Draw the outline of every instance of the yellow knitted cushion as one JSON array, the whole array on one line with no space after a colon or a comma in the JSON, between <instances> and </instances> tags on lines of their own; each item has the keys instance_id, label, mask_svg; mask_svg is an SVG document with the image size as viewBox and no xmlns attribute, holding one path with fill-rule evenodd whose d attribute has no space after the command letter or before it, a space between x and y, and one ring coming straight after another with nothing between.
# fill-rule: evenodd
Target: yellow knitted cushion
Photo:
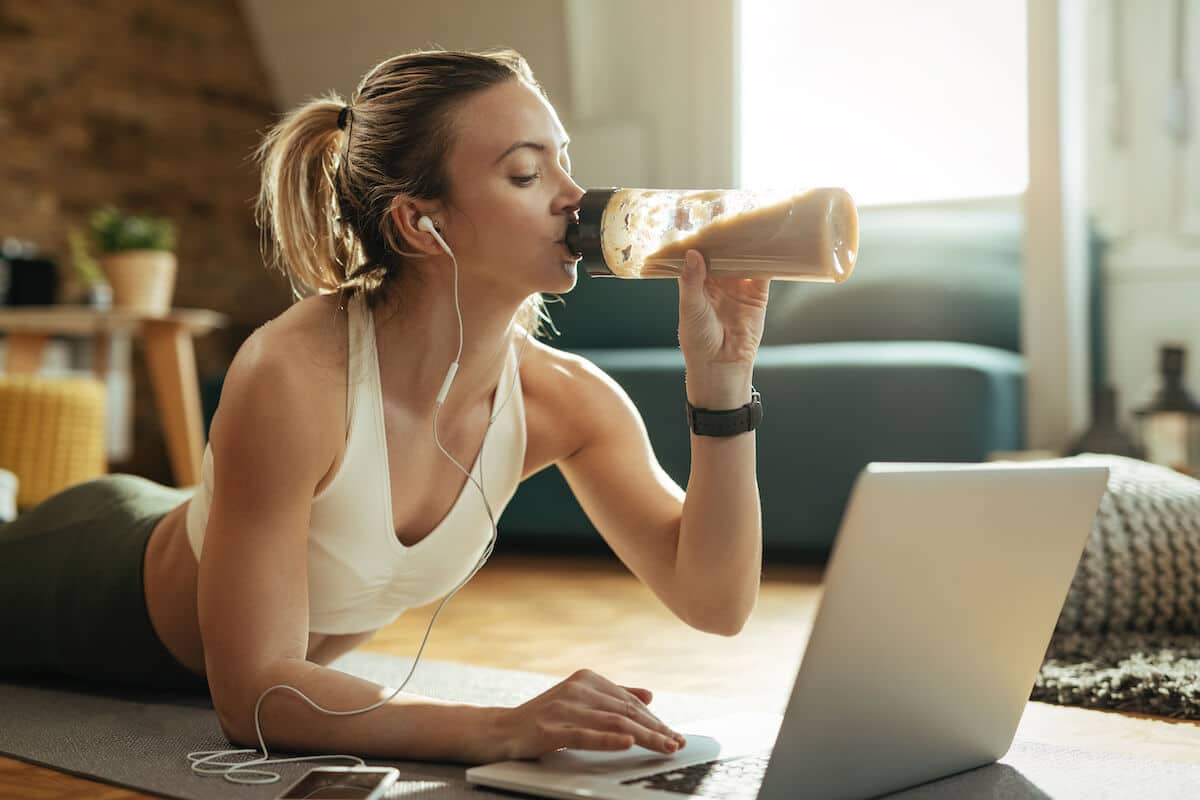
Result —
<instances>
[{"instance_id":1,"label":"yellow knitted cushion","mask_svg":"<svg viewBox=\"0 0 1200 800\"><path fill-rule=\"evenodd\" d=\"M89 378L48 378L26 375L0 375L0 467L17 474L18 482L17 509L26 509L69 486L105 474L105 388L102 382Z\"/></svg>"}]
</instances>

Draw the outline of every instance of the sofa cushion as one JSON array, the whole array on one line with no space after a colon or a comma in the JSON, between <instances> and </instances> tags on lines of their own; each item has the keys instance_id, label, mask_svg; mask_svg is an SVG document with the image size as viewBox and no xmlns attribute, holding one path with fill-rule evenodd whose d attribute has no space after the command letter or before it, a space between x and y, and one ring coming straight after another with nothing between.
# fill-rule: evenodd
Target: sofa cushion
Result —
<instances>
[{"instance_id":1,"label":"sofa cushion","mask_svg":"<svg viewBox=\"0 0 1200 800\"><path fill-rule=\"evenodd\" d=\"M576 288L561 296L563 303L549 302L546 307L561 336L554 336L549 342L556 347L571 351L590 348L678 347L678 281L674 279L644 279L596 278L580 274Z\"/></svg>"},{"instance_id":2,"label":"sofa cushion","mask_svg":"<svg viewBox=\"0 0 1200 800\"><path fill-rule=\"evenodd\" d=\"M894 269L884 276L870 276L871 261L864 257L861 280L857 271L846 283L836 286L807 287L769 300L769 317L763 345L849 341L938 340L987 346L1020 353L1020 274L1008 268L976 263L933 263L926 266Z\"/></svg>"},{"instance_id":3,"label":"sofa cushion","mask_svg":"<svg viewBox=\"0 0 1200 800\"><path fill-rule=\"evenodd\" d=\"M787 344L850 341L936 340L961 342L1020 352L1020 304L1023 239L1022 217L1019 208L967 208L949 209L864 209L860 215L860 254L854 273L844 284L832 285L773 282L763 344Z\"/></svg>"}]
</instances>

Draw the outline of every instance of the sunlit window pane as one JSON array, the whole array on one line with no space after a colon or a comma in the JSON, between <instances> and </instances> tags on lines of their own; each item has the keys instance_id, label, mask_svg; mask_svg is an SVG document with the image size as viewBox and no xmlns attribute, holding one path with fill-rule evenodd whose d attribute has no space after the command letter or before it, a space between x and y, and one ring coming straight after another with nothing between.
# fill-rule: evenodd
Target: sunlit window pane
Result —
<instances>
[{"instance_id":1,"label":"sunlit window pane","mask_svg":"<svg viewBox=\"0 0 1200 800\"><path fill-rule=\"evenodd\" d=\"M860 205L952 198L1019 194L1027 185L1025 2L1016 0L740 0L740 184L745 187L803 187L831 185L846 187Z\"/></svg>"}]
</instances>

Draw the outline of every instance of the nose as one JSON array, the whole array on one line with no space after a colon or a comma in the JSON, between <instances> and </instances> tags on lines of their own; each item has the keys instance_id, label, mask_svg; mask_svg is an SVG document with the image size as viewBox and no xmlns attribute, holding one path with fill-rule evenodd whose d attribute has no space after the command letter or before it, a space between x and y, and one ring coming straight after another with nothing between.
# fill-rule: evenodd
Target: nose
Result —
<instances>
[{"instance_id":1,"label":"nose","mask_svg":"<svg viewBox=\"0 0 1200 800\"><path fill-rule=\"evenodd\" d=\"M578 221L578 215L582 199L586 193L569 175L567 181L567 186L562 194L562 204L560 208L560 213L564 214L571 221Z\"/></svg>"}]
</instances>

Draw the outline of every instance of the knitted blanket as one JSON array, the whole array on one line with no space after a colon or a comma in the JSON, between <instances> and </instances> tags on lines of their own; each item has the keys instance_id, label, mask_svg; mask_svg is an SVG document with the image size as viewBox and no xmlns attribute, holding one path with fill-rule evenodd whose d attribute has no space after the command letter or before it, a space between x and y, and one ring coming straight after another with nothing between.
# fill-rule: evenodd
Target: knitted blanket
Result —
<instances>
[{"instance_id":1,"label":"knitted blanket","mask_svg":"<svg viewBox=\"0 0 1200 800\"><path fill-rule=\"evenodd\" d=\"M1200 481L1170 469L1134 459L1108 455L1086 454L1063 460L1084 464L1098 464L1110 467L1110 478L1031 697L1035 700L1200 720Z\"/></svg>"}]
</instances>

